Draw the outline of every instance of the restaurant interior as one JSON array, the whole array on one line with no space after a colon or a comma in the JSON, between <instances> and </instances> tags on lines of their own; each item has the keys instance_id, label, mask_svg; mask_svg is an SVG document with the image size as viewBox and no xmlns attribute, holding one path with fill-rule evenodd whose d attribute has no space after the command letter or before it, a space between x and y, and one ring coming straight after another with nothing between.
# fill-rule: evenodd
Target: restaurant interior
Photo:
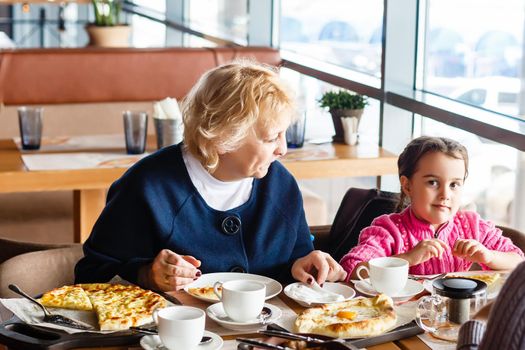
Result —
<instances>
[{"instance_id":1,"label":"restaurant interior","mask_svg":"<svg viewBox=\"0 0 525 350\"><path fill-rule=\"evenodd\" d=\"M469 171L464 186L461 207L475 212L496 225L520 248L525 248L525 146L525 54L525 1L512 0L503 8L498 1L455 0L124 0L0 0L0 298L15 297L7 287L13 281L35 296L58 286L73 283L73 265L82 255L82 247L106 203L107 190L133 163L171 143L161 144L160 121L182 100L204 72L233 60L250 59L276 67L295 94L297 121L287 130L288 152L280 161L297 180L314 246L335 253L334 226L342 220L344 200L353 201L349 189L376 189L397 194L400 190L397 161L406 144L420 136L441 136L459 141L469 152ZM145 150L131 153L123 124L123 111L145 111ZM329 103L322 103L327 93L343 91L365 98L358 117L338 118ZM451 349L451 343L421 339L411 334L400 340L393 338L365 346L369 349ZM22 131L22 113L40 113L41 129L37 149L29 149ZM81 347L104 346L112 349L147 348L135 338L129 343L81 343ZM235 340L239 333L212 330L225 340L223 349L237 349ZM14 349L29 343L3 343L0 331L0 344ZM192 297L177 295L184 305ZM341 125L347 120L355 121L354 125Z\"/></svg>"}]
</instances>

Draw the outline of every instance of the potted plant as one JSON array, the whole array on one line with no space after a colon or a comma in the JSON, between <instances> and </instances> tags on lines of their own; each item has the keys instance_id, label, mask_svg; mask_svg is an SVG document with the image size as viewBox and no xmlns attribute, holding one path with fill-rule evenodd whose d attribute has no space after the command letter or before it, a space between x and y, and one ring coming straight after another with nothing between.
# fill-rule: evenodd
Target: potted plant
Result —
<instances>
[{"instance_id":1,"label":"potted plant","mask_svg":"<svg viewBox=\"0 0 525 350\"><path fill-rule=\"evenodd\" d=\"M368 105L368 97L366 96L351 93L345 90L340 90L338 91L329 91L324 94L318 102L321 107L328 107L332 117L336 134L332 137L334 142L345 142L345 135L343 125L342 118L356 118L356 120L345 120L345 125L352 125L353 133L357 134L357 129L359 125L365 106Z\"/></svg>"},{"instance_id":2,"label":"potted plant","mask_svg":"<svg viewBox=\"0 0 525 350\"><path fill-rule=\"evenodd\" d=\"M86 28L90 40L88 44L92 46L111 47L129 47L130 26L120 23L119 19L121 10L122 3L121 0L92 0L95 17L95 21L87 25Z\"/></svg>"}]
</instances>

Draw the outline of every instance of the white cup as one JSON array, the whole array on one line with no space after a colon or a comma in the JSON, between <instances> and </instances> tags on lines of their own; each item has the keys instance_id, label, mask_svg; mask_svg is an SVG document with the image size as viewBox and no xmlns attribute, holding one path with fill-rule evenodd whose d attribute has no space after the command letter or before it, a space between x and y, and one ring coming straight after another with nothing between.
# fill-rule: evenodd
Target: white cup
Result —
<instances>
[{"instance_id":1,"label":"white cup","mask_svg":"<svg viewBox=\"0 0 525 350\"><path fill-rule=\"evenodd\" d=\"M231 280L233 281L221 282L216 282L214 286L214 291L215 293L223 303L223 307L226 313L233 321L242 322L247 322L257 319L263 309L266 295L266 286L259 282L247 280ZM219 293L218 288L222 285L222 293Z\"/></svg>"},{"instance_id":2,"label":"white cup","mask_svg":"<svg viewBox=\"0 0 525 350\"><path fill-rule=\"evenodd\" d=\"M407 282L409 265L407 261L403 259L394 257L382 257L371 259L368 263L368 267L364 266L359 266L356 272L357 275L360 280L364 280L365 278L361 276L361 271L366 270L368 273L372 287L378 292L386 294L390 296L395 296L404 289Z\"/></svg>"},{"instance_id":3,"label":"white cup","mask_svg":"<svg viewBox=\"0 0 525 350\"><path fill-rule=\"evenodd\" d=\"M170 350L187 349L193 349L198 346L203 336L205 327L205 312L198 308L186 306L174 306L155 310L153 313L153 318L158 327L158 332L163 345Z\"/></svg>"}]
</instances>

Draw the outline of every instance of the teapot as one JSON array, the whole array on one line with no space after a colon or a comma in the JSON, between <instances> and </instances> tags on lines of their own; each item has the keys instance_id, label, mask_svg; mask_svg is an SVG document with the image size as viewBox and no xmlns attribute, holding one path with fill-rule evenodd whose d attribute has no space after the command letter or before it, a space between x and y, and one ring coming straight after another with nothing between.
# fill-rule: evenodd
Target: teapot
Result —
<instances>
[{"instance_id":1,"label":"teapot","mask_svg":"<svg viewBox=\"0 0 525 350\"><path fill-rule=\"evenodd\" d=\"M416 323L423 329L435 337L441 339L449 341L457 341L460 326L471 318L480 308L486 304L486 294L487 284L481 281L467 278L442 278L434 281L432 285L433 289L432 295L421 298L418 304L416 315Z\"/></svg>"}]
</instances>

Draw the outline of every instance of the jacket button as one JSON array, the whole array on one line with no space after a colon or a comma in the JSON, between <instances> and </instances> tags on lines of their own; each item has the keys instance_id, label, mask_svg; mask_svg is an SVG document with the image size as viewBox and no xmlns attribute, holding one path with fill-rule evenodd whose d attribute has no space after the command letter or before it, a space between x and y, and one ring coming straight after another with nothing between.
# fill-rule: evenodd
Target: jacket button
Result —
<instances>
[{"instance_id":1,"label":"jacket button","mask_svg":"<svg viewBox=\"0 0 525 350\"><path fill-rule=\"evenodd\" d=\"M236 216L227 216L222 222L221 226L224 233L228 235L233 235L237 234L240 230L241 226L241 219Z\"/></svg>"},{"instance_id":2,"label":"jacket button","mask_svg":"<svg viewBox=\"0 0 525 350\"><path fill-rule=\"evenodd\" d=\"M230 272L245 273L246 271L243 267L239 266L235 266L230 269Z\"/></svg>"}]
</instances>

